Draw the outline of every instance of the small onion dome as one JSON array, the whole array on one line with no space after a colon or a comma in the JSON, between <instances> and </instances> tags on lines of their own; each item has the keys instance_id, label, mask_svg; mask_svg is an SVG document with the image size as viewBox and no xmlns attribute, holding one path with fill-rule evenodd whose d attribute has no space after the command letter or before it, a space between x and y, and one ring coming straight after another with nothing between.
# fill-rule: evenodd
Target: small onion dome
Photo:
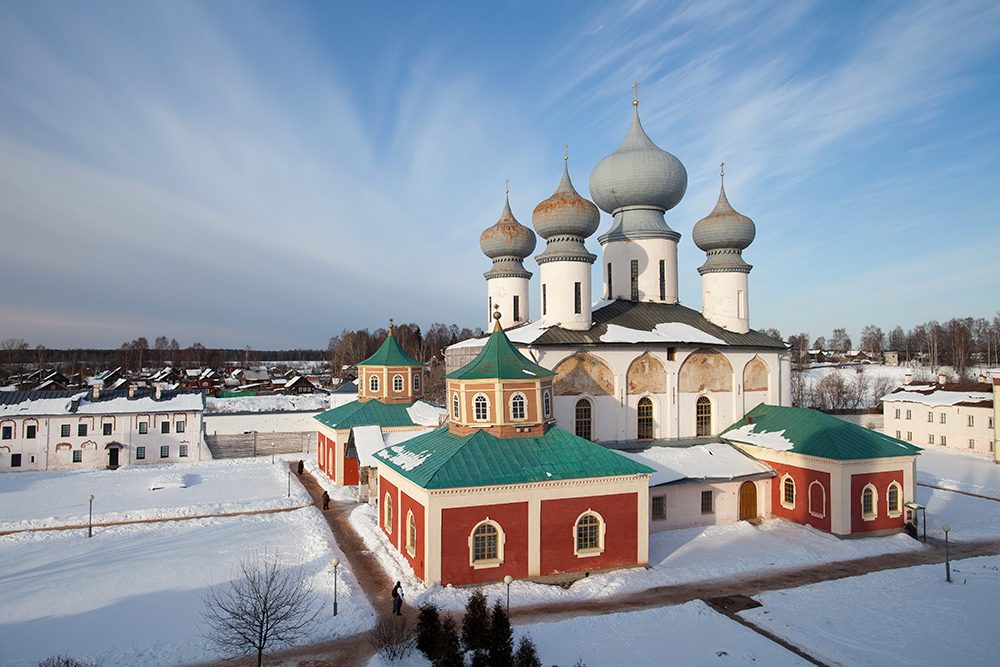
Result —
<instances>
[{"instance_id":1,"label":"small onion dome","mask_svg":"<svg viewBox=\"0 0 1000 667\"><path fill-rule=\"evenodd\" d=\"M597 164L591 174L589 183L592 200L604 211L612 214L623 207L637 206L657 208L666 211L676 206L685 194L687 185L687 175L685 167L675 156L657 147L643 130L636 107L630 130L618 149Z\"/></svg>"},{"instance_id":2,"label":"small onion dome","mask_svg":"<svg viewBox=\"0 0 1000 667\"><path fill-rule=\"evenodd\" d=\"M713 211L707 216L696 223L693 229L692 236L694 243L703 251L726 249L735 249L741 251L750 245L755 237L755 225L750 218L735 211L728 202L723 185L721 189L718 201Z\"/></svg>"},{"instance_id":3,"label":"small onion dome","mask_svg":"<svg viewBox=\"0 0 1000 667\"><path fill-rule=\"evenodd\" d=\"M560 184L552 196L537 205L533 211L532 222L534 228L541 238L549 239L556 236L577 236L585 239L597 231L600 223L600 214L596 206L588 200L580 196L574 188L569 177L567 162Z\"/></svg>"},{"instance_id":4,"label":"small onion dome","mask_svg":"<svg viewBox=\"0 0 1000 667\"><path fill-rule=\"evenodd\" d=\"M522 259L530 255L535 250L536 240L534 233L528 228L520 224L514 217L510 209L508 198L501 216L497 223L483 231L480 238L480 246L485 255L493 259L504 257L514 257Z\"/></svg>"}]
</instances>

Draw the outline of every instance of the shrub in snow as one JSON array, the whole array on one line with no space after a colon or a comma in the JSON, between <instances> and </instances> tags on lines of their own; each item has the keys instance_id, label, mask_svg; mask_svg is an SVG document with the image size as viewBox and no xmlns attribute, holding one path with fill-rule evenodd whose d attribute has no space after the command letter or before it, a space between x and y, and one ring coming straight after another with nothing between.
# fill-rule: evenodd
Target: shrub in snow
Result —
<instances>
[{"instance_id":1,"label":"shrub in snow","mask_svg":"<svg viewBox=\"0 0 1000 667\"><path fill-rule=\"evenodd\" d=\"M411 653L415 643L415 636L414 629L407 620L395 617L381 617L368 634L368 643L377 653L387 660L393 661L405 658Z\"/></svg>"},{"instance_id":2,"label":"shrub in snow","mask_svg":"<svg viewBox=\"0 0 1000 667\"><path fill-rule=\"evenodd\" d=\"M503 604L498 599L493 608L490 620L488 653L490 667L513 667L513 639L511 626Z\"/></svg>"},{"instance_id":3,"label":"shrub in snow","mask_svg":"<svg viewBox=\"0 0 1000 667\"><path fill-rule=\"evenodd\" d=\"M420 606L417 619L416 634L417 632L416 648L432 661L436 661L441 652L441 631L442 631L440 614L437 606L432 603L426 603Z\"/></svg>"},{"instance_id":4,"label":"shrub in snow","mask_svg":"<svg viewBox=\"0 0 1000 667\"><path fill-rule=\"evenodd\" d=\"M38 663L38 667L97 667L95 663L86 663L67 656L58 655L56 656L50 657Z\"/></svg>"},{"instance_id":5,"label":"shrub in snow","mask_svg":"<svg viewBox=\"0 0 1000 667\"><path fill-rule=\"evenodd\" d=\"M465 662L461 647L458 631L454 620L450 617L446 616L441 624L440 635L440 651L437 659L433 661L434 667L465 667Z\"/></svg>"},{"instance_id":6,"label":"shrub in snow","mask_svg":"<svg viewBox=\"0 0 1000 667\"><path fill-rule=\"evenodd\" d=\"M537 654L537 649L529 634L521 637L521 639L514 657L514 667L542 667L540 659Z\"/></svg>"},{"instance_id":7,"label":"shrub in snow","mask_svg":"<svg viewBox=\"0 0 1000 667\"><path fill-rule=\"evenodd\" d=\"M466 650L489 649L489 633L490 619L485 595L482 591L477 589L470 596L467 602L462 628L462 644Z\"/></svg>"}]
</instances>

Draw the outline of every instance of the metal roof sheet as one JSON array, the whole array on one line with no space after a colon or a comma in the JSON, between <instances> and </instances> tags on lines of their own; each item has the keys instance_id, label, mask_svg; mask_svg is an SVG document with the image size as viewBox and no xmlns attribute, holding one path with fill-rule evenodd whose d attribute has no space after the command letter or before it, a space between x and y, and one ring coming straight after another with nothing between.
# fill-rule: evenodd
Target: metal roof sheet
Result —
<instances>
[{"instance_id":1,"label":"metal roof sheet","mask_svg":"<svg viewBox=\"0 0 1000 667\"><path fill-rule=\"evenodd\" d=\"M359 366L423 366L424 364L418 361L409 355L403 350L390 332L377 351L369 358L357 364Z\"/></svg>"},{"instance_id":2,"label":"metal roof sheet","mask_svg":"<svg viewBox=\"0 0 1000 667\"><path fill-rule=\"evenodd\" d=\"M529 379L554 376L554 372L543 367L528 359L515 348L502 329L498 327L491 334L483 348L471 363L445 376L450 379Z\"/></svg>"},{"instance_id":3,"label":"metal roof sheet","mask_svg":"<svg viewBox=\"0 0 1000 667\"><path fill-rule=\"evenodd\" d=\"M314 419L331 428L338 429L348 428L359 425L378 425L382 427L392 427L419 426L413 420L408 410L416 401L409 403L388 404L373 400L362 402L356 400L315 415Z\"/></svg>"}]
</instances>

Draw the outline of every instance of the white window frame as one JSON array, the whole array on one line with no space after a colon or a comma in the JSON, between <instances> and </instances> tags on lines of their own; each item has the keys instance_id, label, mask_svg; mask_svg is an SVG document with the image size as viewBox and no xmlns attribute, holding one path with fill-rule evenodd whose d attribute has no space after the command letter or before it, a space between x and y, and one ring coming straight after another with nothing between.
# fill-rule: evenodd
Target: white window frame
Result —
<instances>
[{"instance_id":1,"label":"white window frame","mask_svg":"<svg viewBox=\"0 0 1000 667\"><path fill-rule=\"evenodd\" d=\"M931 445L935 444L935 435L933 434L928 434L928 444L932 444Z\"/></svg>"},{"instance_id":2,"label":"white window frame","mask_svg":"<svg viewBox=\"0 0 1000 667\"><path fill-rule=\"evenodd\" d=\"M416 551L416 524L414 515L412 511L413 510L408 510L407 519L406 550L410 557L415 557Z\"/></svg>"},{"instance_id":3,"label":"white window frame","mask_svg":"<svg viewBox=\"0 0 1000 667\"><path fill-rule=\"evenodd\" d=\"M973 414L969 414L968 416L967 414L967 426L970 427L974 427L974 416Z\"/></svg>"},{"instance_id":4,"label":"white window frame","mask_svg":"<svg viewBox=\"0 0 1000 667\"><path fill-rule=\"evenodd\" d=\"M82 449L73 449L72 452L72 463L82 463L82 456L83 452Z\"/></svg>"},{"instance_id":5,"label":"white window frame","mask_svg":"<svg viewBox=\"0 0 1000 667\"><path fill-rule=\"evenodd\" d=\"M933 423L934 421L934 419L933 412L928 412L928 423Z\"/></svg>"},{"instance_id":6,"label":"white window frame","mask_svg":"<svg viewBox=\"0 0 1000 667\"><path fill-rule=\"evenodd\" d=\"M945 424L946 422L946 414L947 413L944 412L940 413L940 424Z\"/></svg>"},{"instance_id":7,"label":"white window frame","mask_svg":"<svg viewBox=\"0 0 1000 667\"><path fill-rule=\"evenodd\" d=\"M400 374L395 374L393 377L393 393L400 393L404 391L405 384L403 376Z\"/></svg>"},{"instance_id":8,"label":"white window frame","mask_svg":"<svg viewBox=\"0 0 1000 667\"><path fill-rule=\"evenodd\" d=\"M665 520L666 516L666 509L665 496L660 495L651 497L650 516L653 521ZM656 509L657 502L659 502L661 513L661 515L657 516Z\"/></svg>"},{"instance_id":9,"label":"white window frame","mask_svg":"<svg viewBox=\"0 0 1000 667\"><path fill-rule=\"evenodd\" d=\"M779 489L779 498L781 506L786 509L793 510L795 507L795 503L797 495L797 491L795 481L792 476L787 473L781 477L781 481ZM786 484L791 482L792 499L791 503L787 501L785 492Z\"/></svg>"},{"instance_id":10,"label":"white window frame","mask_svg":"<svg viewBox=\"0 0 1000 667\"><path fill-rule=\"evenodd\" d=\"M543 393L543 398L544 416L547 418L551 417L551 393L546 389Z\"/></svg>"},{"instance_id":11,"label":"white window frame","mask_svg":"<svg viewBox=\"0 0 1000 667\"><path fill-rule=\"evenodd\" d=\"M897 518L903 514L903 500L902 485L898 482L894 480L889 485L887 489L886 501L887 515L892 518ZM891 509L891 505L889 500L891 489L895 489L897 493L897 508L895 511Z\"/></svg>"},{"instance_id":12,"label":"white window frame","mask_svg":"<svg viewBox=\"0 0 1000 667\"><path fill-rule=\"evenodd\" d=\"M160 447L160 459L169 458L169 445L163 445L161 446Z\"/></svg>"},{"instance_id":13,"label":"white window frame","mask_svg":"<svg viewBox=\"0 0 1000 667\"><path fill-rule=\"evenodd\" d=\"M188 458L188 444L179 444L179 458Z\"/></svg>"},{"instance_id":14,"label":"white window frame","mask_svg":"<svg viewBox=\"0 0 1000 667\"><path fill-rule=\"evenodd\" d=\"M810 515L819 518L825 518L826 514L826 490L822 483L817 480L813 480L809 485L807 490L808 498L808 508ZM817 510L813 506L812 498L813 498L812 490L814 485L819 486L822 493L822 507Z\"/></svg>"},{"instance_id":15,"label":"white window frame","mask_svg":"<svg viewBox=\"0 0 1000 667\"><path fill-rule=\"evenodd\" d=\"M148 433L148 421L142 421L138 423L138 432L140 435L144 435Z\"/></svg>"},{"instance_id":16,"label":"white window frame","mask_svg":"<svg viewBox=\"0 0 1000 667\"><path fill-rule=\"evenodd\" d=\"M878 499L879 495L876 488L872 483L868 483L862 490L860 498L862 519L865 521L872 521L878 518ZM868 513L864 512L864 500L866 491L871 491L872 503L872 512Z\"/></svg>"},{"instance_id":17,"label":"white window frame","mask_svg":"<svg viewBox=\"0 0 1000 667\"><path fill-rule=\"evenodd\" d=\"M145 460L145 446L136 446L136 460Z\"/></svg>"},{"instance_id":18,"label":"white window frame","mask_svg":"<svg viewBox=\"0 0 1000 667\"><path fill-rule=\"evenodd\" d=\"M473 413L474 421L481 422L488 422L490 419L490 404L488 396L484 393L480 392L473 397ZM479 408L480 402L479 402L481 398L485 407L485 416L480 418L480 412Z\"/></svg>"},{"instance_id":19,"label":"white window frame","mask_svg":"<svg viewBox=\"0 0 1000 667\"><path fill-rule=\"evenodd\" d=\"M391 494L387 491L385 494L383 504L383 528L387 534L391 535L393 531L393 510Z\"/></svg>"},{"instance_id":20,"label":"white window frame","mask_svg":"<svg viewBox=\"0 0 1000 667\"><path fill-rule=\"evenodd\" d=\"M606 522L600 514L589 508L579 515L574 522L572 531L574 554L579 558L593 557L601 555L605 550L605 544ZM580 522L584 517L590 515L596 517L599 523L598 532L598 548L592 548L580 549L579 544L578 533Z\"/></svg>"},{"instance_id":21,"label":"white window frame","mask_svg":"<svg viewBox=\"0 0 1000 667\"><path fill-rule=\"evenodd\" d=\"M469 565L475 569L486 569L499 567L504 561L505 533L498 522L487 517L475 525L470 532L468 538L469 556ZM475 535L477 530L484 525L491 525L497 532L497 553L496 558L475 560Z\"/></svg>"},{"instance_id":22,"label":"white window frame","mask_svg":"<svg viewBox=\"0 0 1000 667\"><path fill-rule=\"evenodd\" d=\"M379 393L379 376L373 373L369 377L369 393Z\"/></svg>"},{"instance_id":23,"label":"white window frame","mask_svg":"<svg viewBox=\"0 0 1000 667\"><path fill-rule=\"evenodd\" d=\"M71 424L60 424L60 437L71 437Z\"/></svg>"},{"instance_id":24,"label":"white window frame","mask_svg":"<svg viewBox=\"0 0 1000 667\"><path fill-rule=\"evenodd\" d=\"M974 438L970 438L969 441L969 449L975 449L975 440Z\"/></svg>"},{"instance_id":25,"label":"white window frame","mask_svg":"<svg viewBox=\"0 0 1000 667\"><path fill-rule=\"evenodd\" d=\"M524 393L520 392L516 392L509 398L509 412L512 421L527 421L527 399ZM515 399L520 399L521 404L520 407L521 413L518 417L515 411Z\"/></svg>"},{"instance_id":26,"label":"white window frame","mask_svg":"<svg viewBox=\"0 0 1000 667\"><path fill-rule=\"evenodd\" d=\"M420 373L419 371L413 375L412 385L414 392L420 392Z\"/></svg>"},{"instance_id":27,"label":"white window frame","mask_svg":"<svg viewBox=\"0 0 1000 667\"><path fill-rule=\"evenodd\" d=\"M186 420L175 421L175 433L184 433L186 428Z\"/></svg>"},{"instance_id":28,"label":"white window frame","mask_svg":"<svg viewBox=\"0 0 1000 667\"><path fill-rule=\"evenodd\" d=\"M940 445L946 447L947 445L947 436L943 434L942 433L940 440Z\"/></svg>"},{"instance_id":29,"label":"white window frame","mask_svg":"<svg viewBox=\"0 0 1000 667\"><path fill-rule=\"evenodd\" d=\"M459 395L456 391L452 397L452 413L453 419L457 420L460 419L460 402Z\"/></svg>"}]
</instances>

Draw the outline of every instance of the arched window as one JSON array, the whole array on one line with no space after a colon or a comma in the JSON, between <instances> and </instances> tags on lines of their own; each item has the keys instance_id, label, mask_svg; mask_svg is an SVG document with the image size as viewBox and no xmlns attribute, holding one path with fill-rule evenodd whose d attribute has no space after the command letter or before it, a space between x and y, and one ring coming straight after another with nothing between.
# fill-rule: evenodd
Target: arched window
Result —
<instances>
[{"instance_id":1,"label":"arched window","mask_svg":"<svg viewBox=\"0 0 1000 667\"><path fill-rule=\"evenodd\" d=\"M469 538L470 556L470 565L476 568L497 567L503 561L504 535L503 531L499 524L488 518L475 526Z\"/></svg>"},{"instance_id":2,"label":"arched window","mask_svg":"<svg viewBox=\"0 0 1000 667\"><path fill-rule=\"evenodd\" d=\"M818 481L815 480L809 484L809 511L811 515L821 518L825 517L826 494L823 485Z\"/></svg>"},{"instance_id":3,"label":"arched window","mask_svg":"<svg viewBox=\"0 0 1000 667\"><path fill-rule=\"evenodd\" d=\"M525 396L521 393L515 393L511 398L510 408L511 418L513 420L524 420L526 415L525 402Z\"/></svg>"},{"instance_id":4,"label":"arched window","mask_svg":"<svg viewBox=\"0 0 1000 667\"><path fill-rule=\"evenodd\" d=\"M874 486L870 484L863 489L861 500L862 508L862 518L865 520L872 520L877 517L876 490Z\"/></svg>"},{"instance_id":5,"label":"arched window","mask_svg":"<svg viewBox=\"0 0 1000 667\"><path fill-rule=\"evenodd\" d=\"M415 518L412 511L408 511L407 516L407 532L406 547L407 551L411 557L415 555L416 545L416 525Z\"/></svg>"},{"instance_id":6,"label":"arched window","mask_svg":"<svg viewBox=\"0 0 1000 667\"><path fill-rule=\"evenodd\" d=\"M589 509L578 518L575 525L576 556L589 556L601 554L604 548L604 522L600 515Z\"/></svg>"},{"instance_id":7,"label":"arched window","mask_svg":"<svg viewBox=\"0 0 1000 667\"><path fill-rule=\"evenodd\" d=\"M551 399L550 392L546 390L543 394L544 416L547 418L551 416Z\"/></svg>"},{"instance_id":8,"label":"arched window","mask_svg":"<svg viewBox=\"0 0 1000 667\"><path fill-rule=\"evenodd\" d=\"M782 490L781 505L786 508L793 509L795 504L795 483L792 477L788 475L785 475L782 480Z\"/></svg>"},{"instance_id":9,"label":"arched window","mask_svg":"<svg viewBox=\"0 0 1000 667\"><path fill-rule=\"evenodd\" d=\"M460 406L459 395L454 392L452 400L452 408L453 418L457 420L460 416Z\"/></svg>"},{"instance_id":10,"label":"arched window","mask_svg":"<svg viewBox=\"0 0 1000 667\"><path fill-rule=\"evenodd\" d=\"M581 399L576 403L575 412L575 434L580 437L588 440L592 440L592 410L590 401L586 399Z\"/></svg>"},{"instance_id":11,"label":"arched window","mask_svg":"<svg viewBox=\"0 0 1000 667\"><path fill-rule=\"evenodd\" d=\"M696 435L700 437L705 436L710 436L712 429L712 416L711 414L712 408L710 399L706 396L703 396L698 399L696 406Z\"/></svg>"},{"instance_id":12,"label":"arched window","mask_svg":"<svg viewBox=\"0 0 1000 667\"><path fill-rule=\"evenodd\" d=\"M887 497L887 511L890 516L898 516L902 513L900 501L900 495L901 488L899 484L893 481L888 488Z\"/></svg>"},{"instance_id":13,"label":"arched window","mask_svg":"<svg viewBox=\"0 0 1000 667\"><path fill-rule=\"evenodd\" d=\"M386 532L390 534L392 533L393 521L393 515L392 500L390 495L387 491L384 498L383 509L383 526Z\"/></svg>"},{"instance_id":14,"label":"arched window","mask_svg":"<svg viewBox=\"0 0 1000 667\"><path fill-rule=\"evenodd\" d=\"M487 421L489 418L489 402L485 395L479 394L474 397L474 412L476 421Z\"/></svg>"},{"instance_id":15,"label":"arched window","mask_svg":"<svg viewBox=\"0 0 1000 667\"><path fill-rule=\"evenodd\" d=\"M404 387L404 380L402 375L396 374L393 378L393 391L397 393L402 392Z\"/></svg>"},{"instance_id":16,"label":"arched window","mask_svg":"<svg viewBox=\"0 0 1000 667\"><path fill-rule=\"evenodd\" d=\"M638 401L637 412L637 439L653 439L653 405L650 397L644 397Z\"/></svg>"},{"instance_id":17,"label":"arched window","mask_svg":"<svg viewBox=\"0 0 1000 667\"><path fill-rule=\"evenodd\" d=\"M370 392L375 393L379 392L379 380L378 375L371 375L369 380Z\"/></svg>"},{"instance_id":18,"label":"arched window","mask_svg":"<svg viewBox=\"0 0 1000 667\"><path fill-rule=\"evenodd\" d=\"M420 392L420 381L421 377L419 371L413 375L413 392Z\"/></svg>"}]
</instances>

